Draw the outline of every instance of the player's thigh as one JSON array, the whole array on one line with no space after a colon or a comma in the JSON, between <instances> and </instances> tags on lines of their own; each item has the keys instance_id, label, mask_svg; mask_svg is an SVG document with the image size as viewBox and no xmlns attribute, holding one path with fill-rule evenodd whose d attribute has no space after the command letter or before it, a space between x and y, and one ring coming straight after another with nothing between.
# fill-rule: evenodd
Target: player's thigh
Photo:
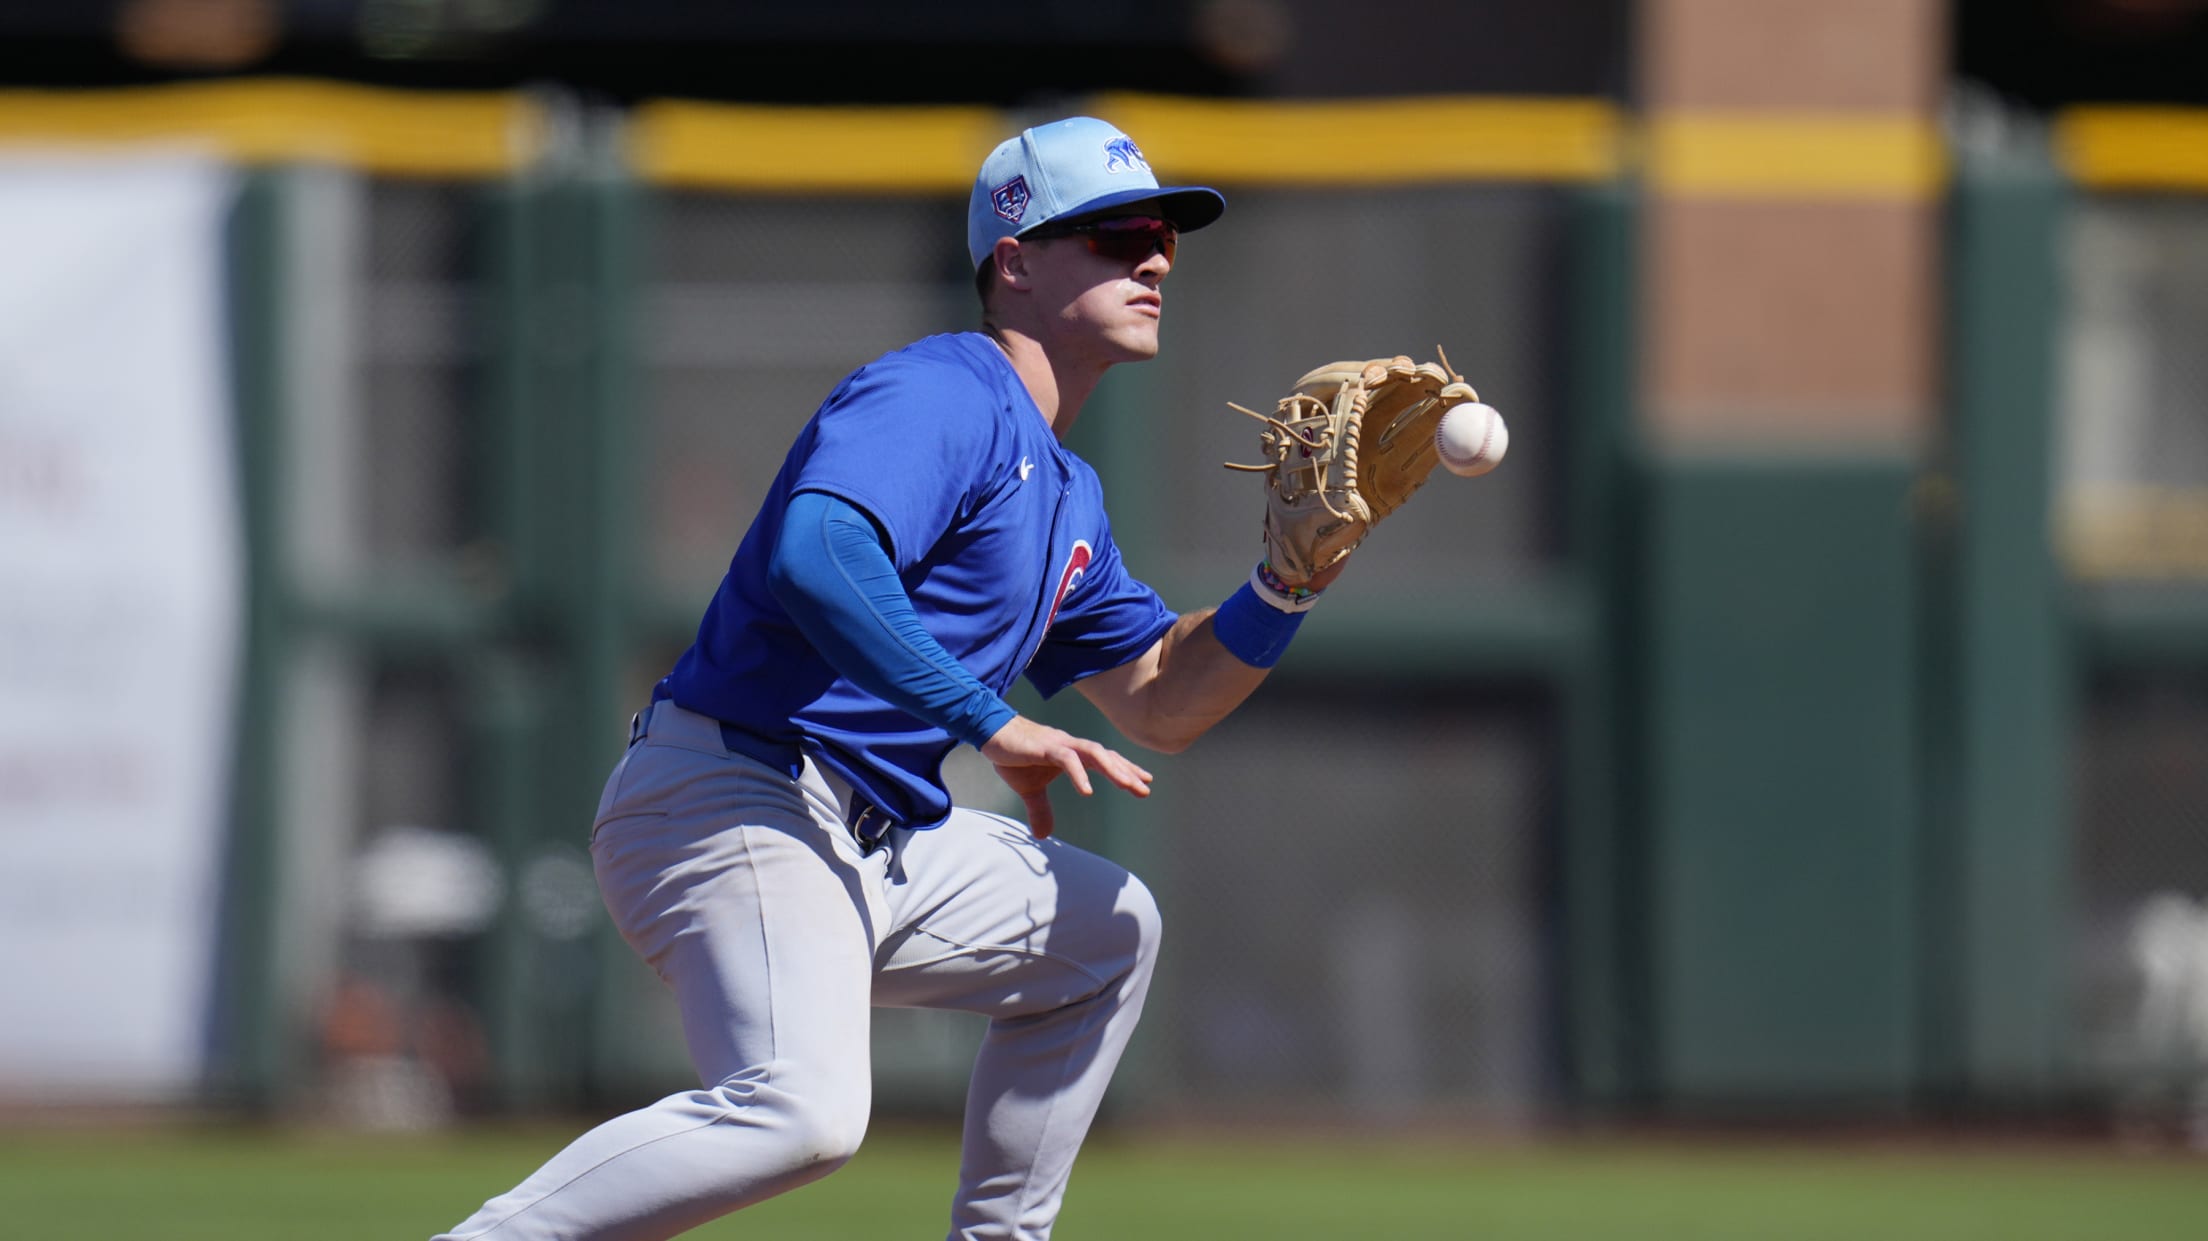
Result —
<instances>
[{"instance_id":1,"label":"player's thigh","mask_svg":"<svg viewBox=\"0 0 2208 1241\"><path fill-rule=\"evenodd\" d=\"M1102 991L1137 969L1146 969L1159 937L1159 915L1147 887L1119 864L1058 839L1035 840L1023 824L998 816L960 809L941 828L901 835L889 890L891 928L878 950L874 1000L883 1006L952 1008L1004 1017L1049 1010Z\"/></svg>"},{"instance_id":2,"label":"player's thigh","mask_svg":"<svg viewBox=\"0 0 2208 1241\"><path fill-rule=\"evenodd\" d=\"M826 1063L866 1063L870 977L875 939L885 917L878 894L880 862L861 858L840 825L821 822L791 780L750 760L646 742L631 749L593 835L591 852L607 907L623 936L674 990L692 1059L707 1084L793 1055Z\"/></svg>"}]
</instances>

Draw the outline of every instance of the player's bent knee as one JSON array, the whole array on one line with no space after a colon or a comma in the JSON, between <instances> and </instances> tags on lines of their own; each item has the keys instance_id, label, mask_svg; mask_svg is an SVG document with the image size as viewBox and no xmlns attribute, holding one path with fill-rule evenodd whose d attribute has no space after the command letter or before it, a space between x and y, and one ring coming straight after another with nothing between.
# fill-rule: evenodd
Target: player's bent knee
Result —
<instances>
[{"instance_id":1,"label":"player's bent knee","mask_svg":"<svg viewBox=\"0 0 2208 1241\"><path fill-rule=\"evenodd\" d=\"M780 1117L785 1147L797 1169L817 1169L815 1175L825 1175L849 1160L859 1148L867 1130L871 1103L870 1080L863 1068L857 1080L823 1083L807 1088L800 1085L789 1091Z\"/></svg>"},{"instance_id":2,"label":"player's bent knee","mask_svg":"<svg viewBox=\"0 0 2208 1241\"><path fill-rule=\"evenodd\" d=\"M857 1151L867 1130L871 1104L871 1079L863 1068L856 1077L845 1074L825 1077L784 1060L763 1066L756 1080L725 1082L711 1093L717 1097L719 1123L772 1132L783 1168L800 1183L828 1174L848 1161Z\"/></svg>"},{"instance_id":3,"label":"player's bent knee","mask_svg":"<svg viewBox=\"0 0 2208 1241\"><path fill-rule=\"evenodd\" d=\"M796 1167L824 1176L847 1163L857 1152L865 1136L868 1118L865 1108L800 1108L790 1117L789 1145Z\"/></svg>"},{"instance_id":4,"label":"player's bent knee","mask_svg":"<svg viewBox=\"0 0 2208 1241\"><path fill-rule=\"evenodd\" d=\"M1120 897L1120 908L1135 922L1137 967L1146 971L1150 963L1155 959L1162 936L1162 915L1151 890L1137 877L1129 873L1125 890Z\"/></svg>"}]
</instances>

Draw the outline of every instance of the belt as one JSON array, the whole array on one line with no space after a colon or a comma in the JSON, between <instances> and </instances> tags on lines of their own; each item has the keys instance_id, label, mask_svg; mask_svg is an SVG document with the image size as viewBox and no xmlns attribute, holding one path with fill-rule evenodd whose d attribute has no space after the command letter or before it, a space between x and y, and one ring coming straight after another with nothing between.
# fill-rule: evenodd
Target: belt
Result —
<instances>
[{"instance_id":1,"label":"belt","mask_svg":"<svg viewBox=\"0 0 2208 1241\"><path fill-rule=\"evenodd\" d=\"M870 853L879 846L896 823L891 815L839 776L833 781L847 790L845 825L864 852ZM782 766L777 761L754 752L761 747L756 739L724 722L720 722L719 730L724 747L733 753L756 759L770 766ZM633 746L648 735L650 717L656 702L632 716L628 743Z\"/></svg>"},{"instance_id":2,"label":"belt","mask_svg":"<svg viewBox=\"0 0 2208 1241\"><path fill-rule=\"evenodd\" d=\"M816 768L832 793L841 793L844 798L844 822L865 855L880 847L891 829L897 825L894 818L850 781L842 776L825 768Z\"/></svg>"},{"instance_id":3,"label":"belt","mask_svg":"<svg viewBox=\"0 0 2208 1241\"><path fill-rule=\"evenodd\" d=\"M854 790L845 822L864 853L870 853L879 846L894 823L887 813Z\"/></svg>"}]
</instances>

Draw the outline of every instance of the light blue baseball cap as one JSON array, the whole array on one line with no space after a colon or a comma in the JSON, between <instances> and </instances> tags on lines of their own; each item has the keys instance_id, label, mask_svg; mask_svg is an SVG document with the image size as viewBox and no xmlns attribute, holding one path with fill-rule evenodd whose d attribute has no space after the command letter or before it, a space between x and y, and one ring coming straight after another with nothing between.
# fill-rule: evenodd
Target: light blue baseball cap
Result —
<instances>
[{"instance_id":1,"label":"light blue baseball cap","mask_svg":"<svg viewBox=\"0 0 2208 1241\"><path fill-rule=\"evenodd\" d=\"M1122 130L1092 117L1073 117L1028 129L999 145L983 163L970 198L968 232L970 259L978 269L1001 237L1022 235L1052 220L1088 215L1128 203L1157 199L1161 214L1184 233L1217 221L1225 209L1224 197L1213 188L1193 186L1161 187L1139 147Z\"/></svg>"}]
</instances>

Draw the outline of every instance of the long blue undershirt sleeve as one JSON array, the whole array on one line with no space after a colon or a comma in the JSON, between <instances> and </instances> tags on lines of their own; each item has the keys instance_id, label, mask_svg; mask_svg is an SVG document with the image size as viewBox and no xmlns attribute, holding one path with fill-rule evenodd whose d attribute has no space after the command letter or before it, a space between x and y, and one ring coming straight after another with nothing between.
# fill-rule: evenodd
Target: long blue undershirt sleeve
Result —
<instances>
[{"instance_id":1,"label":"long blue undershirt sleeve","mask_svg":"<svg viewBox=\"0 0 2208 1241\"><path fill-rule=\"evenodd\" d=\"M978 748L1017 713L945 650L924 628L872 521L848 502L825 493L803 492L791 498L769 565L769 582L775 596L800 629L838 671L868 693Z\"/></svg>"}]
</instances>

